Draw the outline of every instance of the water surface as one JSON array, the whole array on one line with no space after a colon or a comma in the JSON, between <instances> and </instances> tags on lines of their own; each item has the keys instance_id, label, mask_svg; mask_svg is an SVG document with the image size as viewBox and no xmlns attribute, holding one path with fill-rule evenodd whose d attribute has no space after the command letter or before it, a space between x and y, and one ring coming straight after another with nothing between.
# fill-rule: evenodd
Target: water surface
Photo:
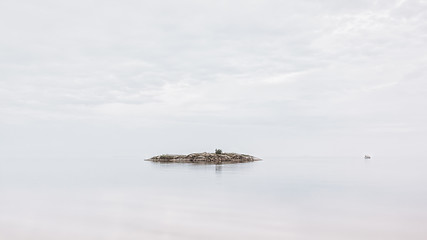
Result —
<instances>
[{"instance_id":1,"label":"water surface","mask_svg":"<svg viewBox=\"0 0 427 240\"><path fill-rule=\"evenodd\" d=\"M427 165L423 159L375 158L366 161L360 157L292 157L268 158L258 162L237 164L219 165L167 164L147 162L135 157L84 158L4 159L0 160L0 239L12 240L23 239L83 239L300 239L427 239L427 177L424 173Z\"/></svg>"}]
</instances>

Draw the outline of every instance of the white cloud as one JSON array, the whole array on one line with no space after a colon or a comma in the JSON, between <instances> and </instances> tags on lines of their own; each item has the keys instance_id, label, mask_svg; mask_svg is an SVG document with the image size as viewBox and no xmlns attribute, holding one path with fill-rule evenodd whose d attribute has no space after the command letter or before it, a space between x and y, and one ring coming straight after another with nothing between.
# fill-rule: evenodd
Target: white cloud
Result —
<instances>
[{"instance_id":1,"label":"white cloud","mask_svg":"<svg viewBox=\"0 0 427 240\"><path fill-rule=\"evenodd\" d=\"M85 127L98 120L117 127L142 126L160 127L166 122L180 124L205 124L213 127L226 125L271 126L303 133L308 129L314 134L321 132L359 132L365 129L383 129L379 132L393 132L393 128L418 130L424 134L426 115L420 109L426 107L426 51L427 2L414 0L400 1L273 1L122 1L78 1L68 2L46 1L1 1L0 6L0 98L0 123L6 128L10 125L30 126L40 121L70 121Z\"/></svg>"}]
</instances>

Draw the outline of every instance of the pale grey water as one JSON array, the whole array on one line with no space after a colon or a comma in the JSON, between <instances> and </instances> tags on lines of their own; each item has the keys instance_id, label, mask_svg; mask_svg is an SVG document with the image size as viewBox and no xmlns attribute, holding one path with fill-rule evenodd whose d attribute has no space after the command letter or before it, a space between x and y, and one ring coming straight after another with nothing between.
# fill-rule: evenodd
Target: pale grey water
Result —
<instances>
[{"instance_id":1,"label":"pale grey water","mask_svg":"<svg viewBox=\"0 0 427 240\"><path fill-rule=\"evenodd\" d=\"M425 173L427 165L424 158L395 158L376 157L366 161L360 156L350 157L284 157L266 158L259 162L230 165L161 164L148 162L136 157L84 158L54 158L50 159L12 158L0 160L0 240L33 239L191 239L427 239L427 177Z\"/></svg>"}]
</instances>

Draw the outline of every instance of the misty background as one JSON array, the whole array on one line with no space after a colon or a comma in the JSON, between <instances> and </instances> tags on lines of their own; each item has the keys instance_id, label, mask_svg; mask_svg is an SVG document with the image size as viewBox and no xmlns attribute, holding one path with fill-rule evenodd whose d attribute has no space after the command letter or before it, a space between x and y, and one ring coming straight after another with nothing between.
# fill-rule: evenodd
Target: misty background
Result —
<instances>
[{"instance_id":1,"label":"misty background","mask_svg":"<svg viewBox=\"0 0 427 240\"><path fill-rule=\"evenodd\" d=\"M427 81L427 0L340 1L336 0L318 1L311 0L297 1L209 1L86 1L14 1L2 0L0 6L0 158L74 156L138 156L145 158L164 153L183 153L213 151L216 147L231 152L243 152L263 158L271 156L323 156L404 155L425 156L424 144L427 139Z\"/></svg>"}]
</instances>

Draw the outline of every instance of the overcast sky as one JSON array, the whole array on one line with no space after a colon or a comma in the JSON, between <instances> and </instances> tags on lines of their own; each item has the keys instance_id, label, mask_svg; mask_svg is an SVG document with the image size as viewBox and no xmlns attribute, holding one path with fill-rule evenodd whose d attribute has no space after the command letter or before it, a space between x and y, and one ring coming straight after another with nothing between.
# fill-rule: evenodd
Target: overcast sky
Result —
<instances>
[{"instance_id":1,"label":"overcast sky","mask_svg":"<svg viewBox=\"0 0 427 240\"><path fill-rule=\"evenodd\" d=\"M288 155L357 155L368 153L374 155L401 154L424 155L427 133L427 0L368 0L344 1L340 0L240 1L205 0L195 1L96 1L37 1L1 0L0 8L0 156L74 156L135 155L148 158L155 154L223 150L265 156Z\"/></svg>"}]
</instances>

